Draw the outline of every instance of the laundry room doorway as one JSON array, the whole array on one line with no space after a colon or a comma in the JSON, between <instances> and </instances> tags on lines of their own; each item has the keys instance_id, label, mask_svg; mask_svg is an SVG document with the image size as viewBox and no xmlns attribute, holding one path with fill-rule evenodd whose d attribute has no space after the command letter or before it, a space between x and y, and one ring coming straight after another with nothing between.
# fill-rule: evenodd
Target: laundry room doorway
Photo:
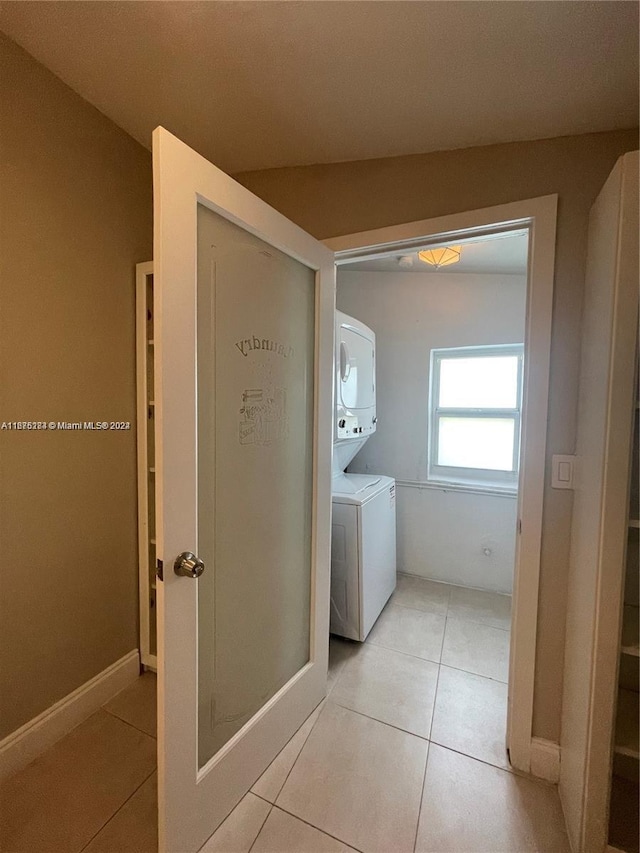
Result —
<instances>
[{"instance_id":1,"label":"laundry room doorway","mask_svg":"<svg viewBox=\"0 0 640 853\"><path fill-rule=\"evenodd\" d=\"M489 208L339 237L326 241L327 246L335 252L339 283L342 271L378 261L396 263L417 253L517 235L526 240L526 249L523 339L520 352L482 352L482 356L504 356L519 364L520 400L516 420L509 425L506 410L500 427L511 432L510 453L516 454L517 435L519 463L512 488L517 495L514 523L515 557L513 572L513 600L511 612L508 663L508 689L506 741L509 763L526 774L549 763L549 758L536 752L538 745L532 734L535 664L545 467L557 196L553 195ZM433 379L444 356L470 356L469 352L442 352L432 356L431 375ZM393 427L409 434L415 424L404 424L402 414L396 406L393 412ZM347 311L352 306L340 302L340 284L337 307ZM437 405L432 405L429 417L438 418ZM551 779L555 768L546 766L544 770ZM396 364L392 371L396 381L398 373ZM432 454L429 461L437 463L437 457ZM498 302L494 308L498 313L502 307ZM491 552L491 543L483 547ZM514 466L496 463L503 468ZM427 414L426 395L423 406ZM385 474L392 471L374 471Z\"/></svg>"}]
</instances>

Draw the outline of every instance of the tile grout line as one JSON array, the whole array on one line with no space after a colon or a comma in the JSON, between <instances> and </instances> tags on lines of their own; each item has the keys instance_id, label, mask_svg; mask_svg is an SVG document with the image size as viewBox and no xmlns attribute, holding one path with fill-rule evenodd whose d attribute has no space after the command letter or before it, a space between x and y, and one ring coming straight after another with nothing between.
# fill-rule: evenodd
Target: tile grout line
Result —
<instances>
[{"instance_id":1,"label":"tile grout line","mask_svg":"<svg viewBox=\"0 0 640 853\"><path fill-rule=\"evenodd\" d=\"M470 670L466 670L459 667L456 667L448 663L444 664L441 660L440 666L460 672L488 680L494 682L498 684L503 684L508 686L508 681L503 681L499 679L476 672Z\"/></svg>"},{"instance_id":2,"label":"tile grout line","mask_svg":"<svg viewBox=\"0 0 640 853\"><path fill-rule=\"evenodd\" d=\"M155 766L150 774L144 779L126 799L87 842L84 846L79 849L79 853L82 853L116 816L132 798L149 780L157 770Z\"/></svg>"},{"instance_id":3,"label":"tile grout line","mask_svg":"<svg viewBox=\"0 0 640 853\"><path fill-rule=\"evenodd\" d=\"M371 640L367 640L361 645L364 647L371 646L385 650L396 654L405 656L411 659L433 664L439 665L440 661L422 657L414 654L384 645L382 643ZM444 637L444 630L443 635Z\"/></svg>"},{"instance_id":4,"label":"tile grout line","mask_svg":"<svg viewBox=\"0 0 640 853\"><path fill-rule=\"evenodd\" d=\"M275 804L266 799L265 797L250 790L245 796L247 796L249 793L261 800L267 804L271 807L275 807Z\"/></svg>"},{"instance_id":5,"label":"tile grout line","mask_svg":"<svg viewBox=\"0 0 640 853\"><path fill-rule=\"evenodd\" d=\"M277 809L310 827L326 835L341 844L345 844L357 853L363 853L360 848L357 848L352 844L342 839L311 823L307 820L279 805L273 804L272 808Z\"/></svg>"},{"instance_id":6,"label":"tile grout line","mask_svg":"<svg viewBox=\"0 0 640 853\"><path fill-rule=\"evenodd\" d=\"M275 800L277 800L285 786L293 769L299 758L312 732L315 727L322 712L323 708L318 714L318 716L311 727L304 740L300 750L286 775L286 776L276 795L275 796ZM328 699L328 695L318 704L326 703ZM283 748L282 752L295 736L295 733L292 737ZM255 793L251 788L250 792L257 796L261 796ZM266 768L264 772L266 773L269 768L273 763L272 761L268 768ZM312 713L313 714L317 710L317 706ZM273 761L275 761L280 754L279 752L278 755ZM271 804L274 806L277 804L275 802ZM260 780L256 780L256 784ZM261 797L262 800L266 798ZM270 801L264 800L268 802Z\"/></svg>"},{"instance_id":7,"label":"tile grout line","mask_svg":"<svg viewBox=\"0 0 640 853\"><path fill-rule=\"evenodd\" d=\"M499 626L493 625L485 621L464 616L456 616L455 611L451 611L451 591L450 589L447 605L446 617L449 618L450 612L452 618L467 622L471 622L474 624L479 624L505 631L510 633L511 627L507 628L503 628ZM465 587L456 587L459 589L468 589ZM499 593L494 593L497 595L502 595ZM507 597L511 599L511 595Z\"/></svg>"},{"instance_id":8,"label":"tile grout line","mask_svg":"<svg viewBox=\"0 0 640 853\"><path fill-rule=\"evenodd\" d=\"M506 628L499 626L480 620L458 615L454 611L450 614L448 611L446 617L456 621L460 621L489 628L511 634L511 628Z\"/></svg>"},{"instance_id":9,"label":"tile grout line","mask_svg":"<svg viewBox=\"0 0 640 853\"><path fill-rule=\"evenodd\" d=\"M343 661L335 677L331 686L327 691L324 702L329 698L329 697L336 687L345 669L353 658L357 655L358 652L356 652L353 657L349 657L349 658ZM361 645L361 647L365 645L364 641Z\"/></svg>"},{"instance_id":10,"label":"tile grout line","mask_svg":"<svg viewBox=\"0 0 640 853\"><path fill-rule=\"evenodd\" d=\"M391 597L387 604L393 607L398 607L407 609L427 614L436 615L446 616L447 610L437 609L426 609L422 607L413 606L410 604L404 603L400 603L394 602Z\"/></svg>"},{"instance_id":11,"label":"tile grout line","mask_svg":"<svg viewBox=\"0 0 640 853\"><path fill-rule=\"evenodd\" d=\"M442 642L440 645L440 663L438 663L438 673L436 676L436 686L433 695L433 707L431 710L431 719L429 723L429 737L427 740L427 753L424 764L424 772L422 775L422 786L420 790L420 804L418 807L418 817L416 821L416 833L413 839L413 853L416 853L416 849L418 845L418 834L420 831L420 819L422 816L422 804L424 800L424 790L427 783L427 769L429 765L429 754L431 750L431 733L433 730L433 719L436 714L436 703L438 700L438 687L440 683L440 671L442 667L442 651L444 648L444 636L447 629L447 617L445 614L444 623L444 630L442 633ZM451 597L451 591L449 591L449 595L447 599L447 615L449 612L449 601Z\"/></svg>"},{"instance_id":12,"label":"tile grout line","mask_svg":"<svg viewBox=\"0 0 640 853\"><path fill-rule=\"evenodd\" d=\"M438 674L436 686L436 696L434 696L434 713L435 711L435 703L437 695L437 688L439 680L440 671L440 667L442 664L442 658L446 633L449 609L450 609L450 602L451 592L450 589L447 598L447 609L445 615L445 621L441 644L438 664L439 664ZM431 734L431 729L433 722L433 714L429 733Z\"/></svg>"},{"instance_id":13,"label":"tile grout line","mask_svg":"<svg viewBox=\"0 0 640 853\"><path fill-rule=\"evenodd\" d=\"M341 708L390 728L400 732L427 742L430 740L427 736L416 734L415 732L409 731L391 723L379 719L363 712L341 704L335 700L331 700L332 703Z\"/></svg>"},{"instance_id":14,"label":"tile grout line","mask_svg":"<svg viewBox=\"0 0 640 853\"><path fill-rule=\"evenodd\" d=\"M416 659L425 661L439 665L441 659L435 660L390 647L371 639L366 639L363 645L369 644L381 648ZM444 618L445 622L443 629L443 639L444 641L444 632L446 628L446 617L448 605L443 611L429 611L400 604L395 604L390 600L392 606L397 607L415 612L422 613L426 615L437 616ZM443 641L441 643L440 656L441 658Z\"/></svg>"},{"instance_id":15,"label":"tile grout line","mask_svg":"<svg viewBox=\"0 0 640 853\"><path fill-rule=\"evenodd\" d=\"M505 628L480 619L458 614L454 611L446 610L427 610L423 608L414 607L405 603L400 604L398 603L390 602L392 607L401 608L424 614L435 616L442 616L446 619L450 618L455 620L483 626L510 633L512 629L509 627Z\"/></svg>"},{"instance_id":16,"label":"tile grout line","mask_svg":"<svg viewBox=\"0 0 640 853\"><path fill-rule=\"evenodd\" d=\"M363 645L369 644L370 645L378 648L382 648L396 653L404 655L413 659L435 664L439 665L440 661L422 657L413 654L409 652L401 651L397 649L386 646L379 642L376 642L372 640L366 640Z\"/></svg>"},{"instance_id":17,"label":"tile grout line","mask_svg":"<svg viewBox=\"0 0 640 853\"><path fill-rule=\"evenodd\" d=\"M444 664L441 660L434 660L430 658L425 658L411 653L387 646L373 640L368 639L361 645L365 646L368 645L383 649L421 661L438 665L442 665L455 670L480 677L503 684L508 684L508 681L503 681L500 679L470 670L465 670L460 667L456 667L448 663ZM337 683L339 675L331 689L327 694L327 699ZM444 645L444 631L443 633L443 642L441 648L441 656ZM446 621L448 617L445 617L445 632L446 630ZM496 629L500 631L506 629ZM482 623L472 623L475 624L484 624ZM489 628L494 626L485 626Z\"/></svg>"},{"instance_id":18,"label":"tile grout line","mask_svg":"<svg viewBox=\"0 0 640 853\"><path fill-rule=\"evenodd\" d=\"M529 782L535 786L541 786L546 788L557 789L556 784L520 771L512 767L509 769L492 764L487 761L460 751L451 747L440 744L434 741L429 741L441 748L483 765L494 769L500 772L508 774L508 776L519 778Z\"/></svg>"},{"instance_id":19,"label":"tile grout line","mask_svg":"<svg viewBox=\"0 0 640 853\"><path fill-rule=\"evenodd\" d=\"M433 706L429 728L429 732L428 739L430 742L432 733L434 717L435 717L436 705L438 697L438 693L439 681L442 663L438 664L438 665L438 672L436 678L436 684L434 694ZM443 644L444 642L444 634L443 636Z\"/></svg>"},{"instance_id":20,"label":"tile grout line","mask_svg":"<svg viewBox=\"0 0 640 853\"><path fill-rule=\"evenodd\" d=\"M448 589L447 604L444 610L438 609L428 609L417 607L405 602L399 603L393 601L393 595L388 602L393 606L400 607L434 615L444 615L447 619L450 613L452 617L461 621L470 622L494 628L507 632L511 632L511 627L505 628L480 619L465 615L458 615L452 610L450 605L451 589ZM486 592L489 594L502 595L509 598L512 597L502 593L491 593L487 591L478 589L473 591ZM455 585L442 584L458 589L474 589ZM430 581L434 583L442 583L435 581Z\"/></svg>"},{"instance_id":21,"label":"tile grout line","mask_svg":"<svg viewBox=\"0 0 640 853\"><path fill-rule=\"evenodd\" d=\"M489 679L489 680L508 685L508 680L506 681L486 675L481 673L463 669L460 667L456 667L449 663L445 664L442 661L442 651L441 656L440 664L459 671ZM447 624L449 617L446 617L445 628L445 635L446 633ZM483 624L481 623L471 623L474 624ZM444 640L443 642L443 650L444 648ZM490 625L485 627L491 627ZM496 630L502 630L501 628ZM505 632L509 634L511 632Z\"/></svg>"},{"instance_id":22,"label":"tile grout line","mask_svg":"<svg viewBox=\"0 0 640 853\"><path fill-rule=\"evenodd\" d=\"M431 743L441 748L478 762L487 766L514 775L518 775L515 768L496 765L489 761L470 754L463 751L439 742L435 740L430 740ZM522 778L527 778L535 780L537 778L527 774L522 774Z\"/></svg>"},{"instance_id":23,"label":"tile grout line","mask_svg":"<svg viewBox=\"0 0 640 853\"><path fill-rule=\"evenodd\" d=\"M431 737L438 693L439 682L441 667L441 661L444 644L447 620L447 615L445 617L445 627L443 632L440 653L440 661L438 665L431 718L429 728L429 736L427 742L427 751L423 776L420 799L416 823L413 848L414 853L416 853L424 795L431 743ZM447 614L448 612L450 597L450 590L447 601Z\"/></svg>"},{"instance_id":24,"label":"tile grout line","mask_svg":"<svg viewBox=\"0 0 640 853\"><path fill-rule=\"evenodd\" d=\"M426 782L426 778L431 742L427 740L427 753L425 761L425 767L423 775L423 779L421 788L421 792L415 832L413 848L413 853L416 853L420 822L421 815L424 797L424 793ZM434 701L434 709L435 707L435 699Z\"/></svg>"},{"instance_id":25,"label":"tile grout line","mask_svg":"<svg viewBox=\"0 0 640 853\"><path fill-rule=\"evenodd\" d=\"M261 824L259 829L247 852L247 853L251 853L251 852L257 841L266 823L274 808L274 804L269 803L270 808L267 812L263 821ZM260 797L258 798L268 803L269 802L264 799ZM251 791L247 793L252 793Z\"/></svg>"},{"instance_id":26,"label":"tile grout line","mask_svg":"<svg viewBox=\"0 0 640 853\"><path fill-rule=\"evenodd\" d=\"M427 740L427 751L423 776L419 806L416 823L413 850L415 853L417 846L424 795L431 743L431 738L436 708L441 667L442 666L441 659L444 646L444 642L450 598L450 590L447 601L447 611L445 617L445 627L443 632L440 653L440 661L438 665L431 718L429 728L429 736Z\"/></svg>"},{"instance_id":27,"label":"tile grout line","mask_svg":"<svg viewBox=\"0 0 640 853\"><path fill-rule=\"evenodd\" d=\"M102 710L109 714L116 719L124 723L138 732L141 733L154 740L157 741L157 735L151 735L147 732L110 710L105 706L101 706L101 710Z\"/></svg>"}]
</instances>

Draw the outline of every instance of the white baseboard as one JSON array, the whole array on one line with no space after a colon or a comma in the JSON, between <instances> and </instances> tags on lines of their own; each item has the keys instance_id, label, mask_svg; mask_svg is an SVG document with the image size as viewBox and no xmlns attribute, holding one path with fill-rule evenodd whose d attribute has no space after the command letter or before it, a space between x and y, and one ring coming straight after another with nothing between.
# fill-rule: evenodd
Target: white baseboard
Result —
<instances>
[{"instance_id":1,"label":"white baseboard","mask_svg":"<svg viewBox=\"0 0 640 853\"><path fill-rule=\"evenodd\" d=\"M476 587L450 581L425 575L419 575L405 569L396 567L396 573L447 586L469 590L492 593L512 597L514 592L488 588L490 587Z\"/></svg>"},{"instance_id":2,"label":"white baseboard","mask_svg":"<svg viewBox=\"0 0 640 853\"><path fill-rule=\"evenodd\" d=\"M132 651L14 732L9 735L0 742L0 782L24 767L86 719L125 687L136 679L140 673L140 660L138 649Z\"/></svg>"},{"instance_id":3,"label":"white baseboard","mask_svg":"<svg viewBox=\"0 0 640 853\"><path fill-rule=\"evenodd\" d=\"M531 742L530 761L530 773L534 776L556 784L559 782L560 774L560 748L559 744L545 739L537 738L532 738Z\"/></svg>"},{"instance_id":4,"label":"white baseboard","mask_svg":"<svg viewBox=\"0 0 640 853\"><path fill-rule=\"evenodd\" d=\"M157 656L145 652L141 652L141 664L144 670L153 672L157 674Z\"/></svg>"}]
</instances>

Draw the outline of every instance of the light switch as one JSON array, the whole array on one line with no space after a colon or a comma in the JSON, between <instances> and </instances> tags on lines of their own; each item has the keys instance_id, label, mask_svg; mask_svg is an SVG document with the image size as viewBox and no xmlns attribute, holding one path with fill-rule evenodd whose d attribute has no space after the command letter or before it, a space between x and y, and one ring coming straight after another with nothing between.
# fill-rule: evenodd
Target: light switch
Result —
<instances>
[{"instance_id":1,"label":"light switch","mask_svg":"<svg viewBox=\"0 0 640 853\"><path fill-rule=\"evenodd\" d=\"M571 467L569 463L565 461L561 461L558 465L558 480L563 483L570 483L572 478L571 475Z\"/></svg>"},{"instance_id":2,"label":"light switch","mask_svg":"<svg viewBox=\"0 0 640 853\"><path fill-rule=\"evenodd\" d=\"M574 489L574 476L575 456L571 455L553 455L552 460L552 488L561 489Z\"/></svg>"}]
</instances>

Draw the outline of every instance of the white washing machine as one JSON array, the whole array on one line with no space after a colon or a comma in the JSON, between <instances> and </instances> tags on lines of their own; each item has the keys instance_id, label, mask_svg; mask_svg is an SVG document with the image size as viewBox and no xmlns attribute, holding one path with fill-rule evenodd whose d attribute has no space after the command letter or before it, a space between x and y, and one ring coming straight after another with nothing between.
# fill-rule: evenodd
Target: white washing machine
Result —
<instances>
[{"instance_id":1,"label":"white washing machine","mask_svg":"<svg viewBox=\"0 0 640 853\"><path fill-rule=\"evenodd\" d=\"M354 475L347 476L354 488L348 492L333 492L333 501L331 564L331 632L355 640L364 641L396 586L396 542L395 481L387 476Z\"/></svg>"},{"instance_id":2,"label":"white washing machine","mask_svg":"<svg viewBox=\"0 0 640 853\"><path fill-rule=\"evenodd\" d=\"M375 334L365 324L336 311L336 383L334 425L332 493L333 505L332 528L331 601L330 632L363 642L396 586L396 544L395 481L387 476L344 473L346 467L377 428L375 374Z\"/></svg>"}]
</instances>

